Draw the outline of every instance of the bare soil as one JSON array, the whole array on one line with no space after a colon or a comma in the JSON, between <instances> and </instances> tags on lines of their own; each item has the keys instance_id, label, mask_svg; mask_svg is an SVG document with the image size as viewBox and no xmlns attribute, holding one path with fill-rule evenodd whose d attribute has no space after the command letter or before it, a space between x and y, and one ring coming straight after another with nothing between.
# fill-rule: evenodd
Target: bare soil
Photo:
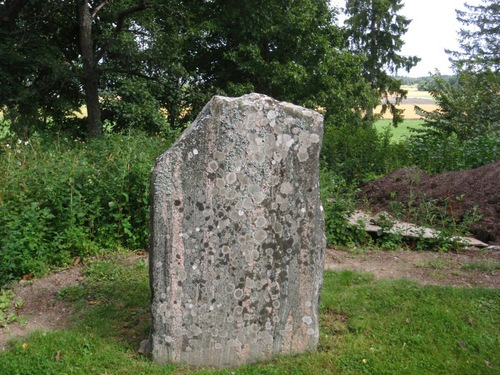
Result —
<instances>
[{"instance_id":1,"label":"bare soil","mask_svg":"<svg viewBox=\"0 0 500 375\"><path fill-rule=\"evenodd\" d=\"M10 324L6 327L0 327L0 351L5 350L6 343L12 338L24 336L34 331L39 330L46 331L50 330L63 329L69 327L69 318L73 312L72 307L63 301L57 299L59 291L71 285L76 285L83 280L82 273L82 266L76 266L53 273L41 278L27 281L21 280L13 289L16 296L15 300L21 297L24 303L21 308L16 311L18 315L28 319L24 325L16 322Z\"/></svg>"},{"instance_id":2,"label":"bare soil","mask_svg":"<svg viewBox=\"0 0 500 375\"><path fill-rule=\"evenodd\" d=\"M380 251L343 250L328 248L325 262L325 269L340 270L355 270L373 273L376 279L398 279L405 278L417 281L425 285L448 285L460 287L482 287L500 289L500 270L491 270L483 271L476 269L466 269L467 265L484 263L488 264L500 262L500 250L470 250L457 253L447 253L400 251L389 252ZM12 288L17 298L22 298L24 302L22 308L17 311L18 315L27 318L26 324L14 323L10 324L5 328L0 328L0 351L5 350L8 340L25 336L30 333L38 330L45 331L63 329L68 328L71 324L70 319L74 312L71 305L57 298L60 291L68 286L77 285L83 280L83 268L81 264L46 276L38 279L20 282ZM138 255L132 254L128 257L135 257ZM145 253L141 257L146 258Z\"/></svg>"},{"instance_id":3,"label":"bare soil","mask_svg":"<svg viewBox=\"0 0 500 375\"><path fill-rule=\"evenodd\" d=\"M408 207L408 202L412 200L417 208L420 203L430 201L447 211L448 215L458 221L462 220L467 212L477 205L478 213L484 218L470 226L470 232L478 239L486 243L500 245L500 159L492 163L476 169L430 175L417 168L406 168L397 170L379 179L368 182L361 186L362 193L370 208L375 213L383 211L391 212L391 202L400 202L404 207Z\"/></svg>"},{"instance_id":4,"label":"bare soil","mask_svg":"<svg viewBox=\"0 0 500 375\"><path fill-rule=\"evenodd\" d=\"M325 261L325 269L338 270L352 270L368 272L374 274L375 279L400 279L404 278L416 281L424 285L431 285L465 287L469 288L480 287L500 289L500 270L491 269L485 270L478 269L480 265L498 265L500 261L500 250L483 250L473 249L455 253L442 253L426 251L373 251L351 250L341 250L329 248Z\"/></svg>"}]
</instances>

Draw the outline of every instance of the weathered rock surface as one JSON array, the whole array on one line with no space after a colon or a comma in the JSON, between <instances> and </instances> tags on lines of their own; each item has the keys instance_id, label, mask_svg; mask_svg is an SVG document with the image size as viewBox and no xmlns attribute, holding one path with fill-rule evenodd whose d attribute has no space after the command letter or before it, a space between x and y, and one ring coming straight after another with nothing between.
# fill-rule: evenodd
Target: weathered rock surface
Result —
<instances>
[{"instance_id":1,"label":"weathered rock surface","mask_svg":"<svg viewBox=\"0 0 500 375\"><path fill-rule=\"evenodd\" d=\"M318 162L323 130L323 117L316 112L257 94L251 94L238 98L214 97L170 149L158 158L152 172L151 195L150 273L152 294L151 309L153 317L150 344L153 360L160 363L172 362L198 366L231 367L270 358L279 354L303 352L316 349L319 337L318 314L325 250L324 217L320 199L318 181Z\"/></svg>"}]
</instances>

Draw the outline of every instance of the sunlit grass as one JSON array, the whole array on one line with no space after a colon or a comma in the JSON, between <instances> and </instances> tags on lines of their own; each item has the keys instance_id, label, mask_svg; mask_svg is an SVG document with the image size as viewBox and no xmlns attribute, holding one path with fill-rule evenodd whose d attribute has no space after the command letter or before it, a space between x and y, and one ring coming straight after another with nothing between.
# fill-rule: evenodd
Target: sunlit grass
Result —
<instances>
[{"instance_id":1,"label":"sunlit grass","mask_svg":"<svg viewBox=\"0 0 500 375\"><path fill-rule=\"evenodd\" d=\"M411 120L407 119L396 127L392 126L392 120L384 119L385 120L380 120L375 123L375 126L378 131L383 131L385 127L390 127L392 135L392 139L396 141L404 137L404 136L408 137L413 134L410 130L413 129L417 129L422 128L423 120Z\"/></svg>"},{"instance_id":2,"label":"sunlit grass","mask_svg":"<svg viewBox=\"0 0 500 375\"><path fill-rule=\"evenodd\" d=\"M64 290L60 296L77 309L72 329L56 332L36 333L27 338L12 342L9 349L0 356L1 374L105 374L330 374L334 373L353 374L476 374L497 373L500 368L499 348L500 295L497 290L423 286L411 281L374 281L371 274L348 271L325 273L320 316L320 343L318 352L300 355L279 357L271 361L230 370L194 369L172 365L165 367L154 364L148 358L139 356L136 351L141 340L148 336L150 318L148 310L149 298L148 268L144 259L120 257L116 258L96 260L87 265L83 285Z\"/></svg>"}]
</instances>

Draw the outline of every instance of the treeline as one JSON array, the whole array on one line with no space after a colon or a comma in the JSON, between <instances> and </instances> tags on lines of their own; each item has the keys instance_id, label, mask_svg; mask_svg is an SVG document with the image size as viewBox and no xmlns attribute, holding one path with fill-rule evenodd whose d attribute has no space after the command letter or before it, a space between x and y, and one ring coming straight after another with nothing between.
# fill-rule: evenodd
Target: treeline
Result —
<instances>
[{"instance_id":1,"label":"treeline","mask_svg":"<svg viewBox=\"0 0 500 375\"><path fill-rule=\"evenodd\" d=\"M396 76L395 78L401 81L402 85L411 86L417 85L419 91L428 91L430 87L434 81L435 76L420 77L416 77ZM440 75L440 78L444 81L448 82L449 84L454 85L457 81L457 75Z\"/></svg>"},{"instance_id":2,"label":"treeline","mask_svg":"<svg viewBox=\"0 0 500 375\"><path fill-rule=\"evenodd\" d=\"M142 0L110 1L76 0L51 0L45 1L9 0L0 2L0 78L3 88L0 92L0 107L13 132L25 138L35 131L65 131L77 136L99 137L105 130L141 129L151 133L162 133L185 127L213 94L236 96L253 91L311 108L325 108L326 123L336 126L365 126L376 119L369 115L382 97L392 93L402 94L400 82L387 74L399 68L409 70L419 58L400 56L401 40L411 20L397 14L402 6L401 0L379 1L376 7L372 1L348 1L345 8L350 17L348 26L340 27L337 18L339 10L331 8L328 0L212 0L208 1ZM377 51L391 51L368 56L374 45L378 45ZM74 116L84 105L87 116ZM388 108L397 116L397 109L387 101ZM382 23L392 27L381 33Z\"/></svg>"},{"instance_id":3,"label":"treeline","mask_svg":"<svg viewBox=\"0 0 500 375\"><path fill-rule=\"evenodd\" d=\"M359 123L359 111L378 99L369 84L361 78L363 58L343 49L344 33L336 23L336 11L329 8L327 0L304 0L291 2L283 0L231 1L220 0L202 1L144 0L112 1L30 1L14 0L0 3L0 36L1 40L0 77L3 88L0 92L0 105L14 132L21 136L27 136L35 130L70 131L75 135L100 136L105 127L120 130L129 128L140 129L153 133L185 127L213 94L234 96L253 91L305 106L327 108L327 117L336 124ZM73 114L85 106L89 116L83 120Z\"/></svg>"}]
</instances>

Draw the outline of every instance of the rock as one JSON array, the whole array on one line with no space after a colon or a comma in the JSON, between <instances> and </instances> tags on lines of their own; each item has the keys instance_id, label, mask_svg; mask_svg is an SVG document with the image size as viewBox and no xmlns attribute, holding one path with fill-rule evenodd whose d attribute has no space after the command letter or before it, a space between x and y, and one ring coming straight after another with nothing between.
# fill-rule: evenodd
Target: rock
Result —
<instances>
[{"instance_id":1,"label":"rock","mask_svg":"<svg viewBox=\"0 0 500 375\"><path fill-rule=\"evenodd\" d=\"M150 354L151 350L150 340L145 340L141 341L138 351L139 354L148 355Z\"/></svg>"},{"instance_id":2,"label":"rock","mask_svg":"<svg viewBox=\"0 0 500 375\"><path fill-rule=\"evenodd\" d=\"M233 367L271 358L279 354L299 353L316 349L319 337L318 314L326 243L318 180L318 163L323 131L323 117L319 113L258 94L250 94L239 98L214 97L170 149L158 158L152 171L151 192L150 268L152 325L150 342L153 361L166 364L170 362L198 366Z\"/></svg>"},{"instance_id":3,"label":"rock","mask_svg":"<svg viewBox=\"0 0 500 375\"><path fill-rule=\"evenodd\" d=\"M376 215L367 214L362 211L357 210L348 218L349 224L367 232L375 233L379 235L382 233L389 234L393 234L404 237L427 239L438 238L445 239L441 231L431 228L423 227L412 223L402 222L396 219L386 212L381 212ZM483 248L489 245L473 237L459 236L450 236L447 242L457 242L465 247L470 246Z\"/></svg>"}]
</instances>

